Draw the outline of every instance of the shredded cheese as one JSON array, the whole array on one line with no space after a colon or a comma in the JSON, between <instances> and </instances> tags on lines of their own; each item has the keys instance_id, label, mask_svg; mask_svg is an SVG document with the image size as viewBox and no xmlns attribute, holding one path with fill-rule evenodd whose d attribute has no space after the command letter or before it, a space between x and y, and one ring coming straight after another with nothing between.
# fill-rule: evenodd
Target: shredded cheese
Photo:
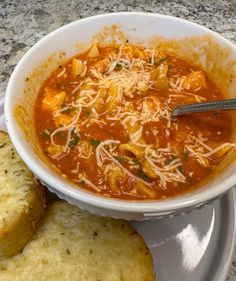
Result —
<instances>
[{"instance_id":1,"label":"shredded cheese","mask_svg":"<svg viewBox=\"0 0 236 281\"><path fill-rule=\"evenodd\" d=\"M95 191L100 193L101 191L102 190L98 187L85 177L83 175L79 174L79 176L78 176L80 180L85 182L88 186L92 187Z\"/></svg>"},{"instance_id":2,"label":"shredded cheese","mask_svg":"<svg viewBox=\"0 0 236 281\"><path fill-rule=\"evenodd\" d=\"M164 188L166 187L168 181L169 182L179 182L184 183L186 180L185 176L180 172L178 168L183 165L182 164L180 160L181 159L175 159L168 164L165 164L166 158L165 154L169 155L171 153L169 149L170 148L165 148L153 150L155 149L148 147L145 150L145 159L147 160L155 174L159 177L160 181L160 185Z\"/></svg>"},{"instance_id":3,"label":"shredded cheese","mask_svg":"<svg viewBox=\"0 0 236 281\"><path fill-rule=\"evenodd\" d=\"M218 152L219 152L224 149L227 148L225 152L223 150L223 155L231 149L235 147L235 143L225 143L221 144L215 148L214 149L204 142L207 140L198 135L198 137L190 135L185 146L185 150L189 152L200 164L206 167L210 165L208 160L211 160L211 156L213 156Z\"/></svg>"},{"instance_id":4,"label":"shredded cheese","mask_svg":"<svg viewBox=\"0 0 236 281\"><path fill-rule=\"evenodd\" d=\"M152 184L134 175L122 165L121 166L120 162L113 157L104 146L118 145L120 142L121 141L112 140L108 140L99 144L99 145L96 149L96 157L98 165L101 166L104 160L105 159L107 159L111 161L121 168L125 174L135 181L140 181L144 183L146 185L150 187L152 186ZM103 156L101 156L101 154L105 154L105 157Z\"/></svg>"}]
</instances>

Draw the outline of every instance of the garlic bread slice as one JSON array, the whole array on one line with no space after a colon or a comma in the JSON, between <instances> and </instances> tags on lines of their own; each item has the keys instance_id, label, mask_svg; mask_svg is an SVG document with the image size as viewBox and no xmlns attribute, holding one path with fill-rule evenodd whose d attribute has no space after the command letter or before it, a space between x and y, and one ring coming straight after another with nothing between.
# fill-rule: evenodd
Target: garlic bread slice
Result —
<instances>
[{"instance_id":1,"label":"garlic bread slice","mask_svg":"<svg viewBox=\"0 0 236 281\"><path fill-rule=\"evenodd\" d=\"M32 237L45 211L45 200L44 189L33 176L21 159L15 150L7 134L3 132L0 132L0 260L14 255L20 252L26 244Z\"/></svg>"},{"instance_id":2,"label":"garlic bread slice","mask_svg":"<svg viewBox=\"0 0 236 281\"><path fill-rule=\"evenodd\" d=\"M153 281L154 279L152 258L150 252L141 236L126 222L124 221L100 217L81 210L64 202L56 202L48 207L47 213L40 227L37 232L21 253L9 259L0 262L0 281L64 281Z\"/></svg>"}]
</instances>

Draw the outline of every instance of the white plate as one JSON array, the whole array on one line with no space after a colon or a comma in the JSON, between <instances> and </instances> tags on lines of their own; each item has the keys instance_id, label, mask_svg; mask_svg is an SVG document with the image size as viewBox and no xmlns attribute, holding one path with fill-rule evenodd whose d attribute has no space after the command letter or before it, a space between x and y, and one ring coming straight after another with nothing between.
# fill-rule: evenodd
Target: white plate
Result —
<instances>
[{"instance_id":1,"label":"white plate","mask_svg":"<svg viewBox=\"0 0 236 281\"><path fill-rule=\"evenodd\" d=\"M200 209L184 215L172 218L167 218L155 221L137 222L132 222L132 224L144 238L152 253L154 259L155 269L158 281L221 281L226 280L231 263L235 246L236 228L236 192L234 189L212 204Z\"/></svg>"}]
</instances>

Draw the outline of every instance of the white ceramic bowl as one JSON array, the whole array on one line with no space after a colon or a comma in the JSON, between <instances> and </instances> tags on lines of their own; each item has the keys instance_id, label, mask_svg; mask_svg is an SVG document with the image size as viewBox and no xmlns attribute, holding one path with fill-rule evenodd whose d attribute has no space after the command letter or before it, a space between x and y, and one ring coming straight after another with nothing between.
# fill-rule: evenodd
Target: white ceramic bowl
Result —
<instances>
[{"instance_id":1,"label":"white ceramic bowl","mask_svg":"<svg viewBox=\"0 0 236 281\"><path fill-rule=\"evenodd\" d=\"M158 14L138 13L116 13L96 16L77 21L62 27L47 35L30 49L19 62L11 76L7 88L5 98L5 118L8 132L13 143L21 157L37 177L53 192L70 203L97 214L119 218L141 220L178 214L199 207L221 195L236 184L236 161L231 161L223 171L203 187L190 193L166 200L153 202L136 202L111 199L95 195L73 185L52 170L46 162L37 142L32 122L33 106L38 91L43 82L53 69L68 58L90 44L92 39L101 40L114 38L120 42L127 39L132 43L140 43L150 46L159 43L185 59L199 65L208 72L218 85L222 87L229 97L233 97L236 93L236 79L235 68L236 49L234 45L219 35L205 28L193 23L173 17Z\"/></svg>"}]
</instances>

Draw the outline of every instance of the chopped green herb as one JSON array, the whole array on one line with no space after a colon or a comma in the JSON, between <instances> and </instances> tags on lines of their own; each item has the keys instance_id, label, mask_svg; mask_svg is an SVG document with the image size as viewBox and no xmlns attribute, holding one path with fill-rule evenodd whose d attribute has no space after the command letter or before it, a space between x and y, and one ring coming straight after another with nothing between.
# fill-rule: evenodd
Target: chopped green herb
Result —
<instances>
[{"instance_id":1,"label":"chopped green herb","mask_svg":"<svg viewBox=\"0 0 236 281\"><path fill-rule=\"evenodd\" d=\"M123 69L122 68L122 66L118 64L117 64L115 68L117 70Z\"/></svg>"},{"instance_id":2,"label":"chopped green herb","mask_svg":"<svg viewBox=\"0 0 236 281\"><path fill-rule=\"evenodd\" d=\"M89 115L93 112L89 109L86 110L86 115L89 116L91 116Z\"/></svg>"},{"instance_id":3,"label":"chopped green herb","mask_svg":"<svg viewBox=\"0 0 236 281\"><path fill-rule=\"evenodd\" d=\"M169 57L162 57L164 58L160 58L155 64L159 65L167 59Z\"/></svg>"},{"instance_id":4,"label":"chopped green herb","mask_svg":"<svg viewBox=\"0 0 236 281\"><path fill-rule=\"evenodd\" d=\"M68 146L70 149L74 149L77 145L79 141L79 139L77 138L72 139L69 143Z\"/></svg>"},{"instance_id":5,"label":"chopped green herb","mask_svg":"<svg viewBox=\"0 0 236 281\"><path fill-rule=\"evenodd\" d=\"M133 159L132 160L133 164L135 165L139 165L139 161L135 158Z\"/></svg>"},{"instance_id":6,"label":"chopped green herb","mask_svg":"<svg viewBox=\"0 0 236 281\"><path fill-rule=\"evenodd\" d=\"M109 150L109 145L104 145L104 148L107 150Z\"/></svg>"},{"instance_id":7,"label":"chopped green herb","mask_svg":"<svg viewBox=\"0 0 236 281\"><path fill-rule=\"evenodd\" d=\"M80 180L79 183L84 185L85 183L85 181L84 180Z\"/></svg>"},{"instance_id":8,"label":"chopped green herb","mask_svg":"<svg viewBox=\"0 0 236 281\"><path fill-rule=\"evenodd\" d=\"M149 180L149 179L143 171L144 170L139 169L137 172L137 176L144 180L147 180L145 181Z\"/></svg>"},{"instance_id":9,"label":"chopped green herb","mask_svg":"<svg viewBox=\"0 0 236 281\"><path fill-rule=\"evenodd\" d=\"M65 90L66 86L64 84L60 83L56 83L55 86L57 90Z\"/></svg>"},{"instance_id":10,"label":"chopped green herb","mask_svg":"<svg viewBox=\"0 0 236 281\"><path fill-rule=\"evenodd\" d=\"M13 173L14 175L19 176L21 175L22 171L23 170L15 170Z\"/></svg>"},{"instance_id":11,"label":"chopped green herb","mask_svg":"<svg viewBox=\"0 0 236 281\"><path fill-rule=\"evenodd\" d=\"M189 153L186 151L185 150L182 154L182 156L183 160L188 161L189 159Z\"/></svg>"},{"instance_id":12,"label":"chopped green herb","mask_svg":"<svg viewBox=\"0 0 236 281\"><path fill-rule=\"evenodd\" d=\"M177 157L175 155L171 155L171 157L170 158L166 160L164 164L167 165L168 165L174 161Z\"/></svg>"},{"instance_id":13,"label":"chopped green herb","mask_svg":"<svg viewBox=\"0 0 236 281\"><path fill-rule=\"evenodd\" d=\"M118 156L114 156L114 157L118 162L122 164L123 162L124 164L124 159L122 157Z\"/></svg>"},{"instance_id":14,"label":"chopped green herb","mask_svg":"<svg viewBox=\"0 0 236 281\"><path fill-rule=\"evenodd\" d=\"M4 143L0 145L0 148L2 148L7 144L5 143Z\"/></svg>"},{"instance_id":15,"label":"chopped green herb","mask_svg":"<svg viewBox=\"0 0 236 281\"><path fill-rule=\"evenodd\" d=\"M62 110L61 111L61 112L66 113L73 111L73 108L68 108L70 107L66 108Z\"/></svg>"},{"instance_id":16,"label":"chopped green herb","mask_svg":"<svg viewBox=\"0 0 236 281\"><path fill-rule=\"evenodd\" d=\"M168 57L165 57L160 59L157 61L161 62L165 61Z\"/></svg>"},{"instance_id":17,"label":"chopped green herb","mask_svg":"<svg viewBox=\"0 0 236 281\"><path fill-rule=\"evenodd\" d=\"M94 146L98 146L100 143L100 141L96 139L92 139L91 141L90 139L90 143Z\"/></svg>"},{"instance_id":18,"label":"chopped green herb","mask_svg":"<svg viewBox=\"0 0 236 281\"><path fill-rule=\"evenodd\" d=\"M40 136L44 138L49 138L49 133L45 130L40 132Z\"/></svg>"},{"instance_id":19,"label":"chopped green herb","mask_svg":"<svg viewBox=\"0 0 236 281\"><path fill-rule=\"evenodd\" d=\"M86 107L82 106L82 109L85 115L86 114L88 116L92 113L91 109L87 109Z\"/></svg>"},{"instance_id":20,"label":"chopped green herb","mask_svg":"<svg viewBox=\"0 0 236 281\"><path fill-rule=\"evenodd\" d=\"M181 166L179 166L178 169L180 173L183 173L183 167Z\"/></svg>"},{"instance_id":21,"label":"chopped green herb","mask_svg":"<svg viewBox=\"0 0 236 281\"><path fill-rule=\"evenodd\" d=\"M188 183L192 183L193 181L193 177L189 175L186 177L186 179Z\"/></svg>"},{"instance_id":22,"label":"chopped green herb","mask_svg":"<svg viewBox=\"0 0 236 281\"><path fill-rule=\"evenodd\" d=\"M174 68L174 65L170 64L168 65L168 69L170 69Z\"/></svg>"}]
</instances>

